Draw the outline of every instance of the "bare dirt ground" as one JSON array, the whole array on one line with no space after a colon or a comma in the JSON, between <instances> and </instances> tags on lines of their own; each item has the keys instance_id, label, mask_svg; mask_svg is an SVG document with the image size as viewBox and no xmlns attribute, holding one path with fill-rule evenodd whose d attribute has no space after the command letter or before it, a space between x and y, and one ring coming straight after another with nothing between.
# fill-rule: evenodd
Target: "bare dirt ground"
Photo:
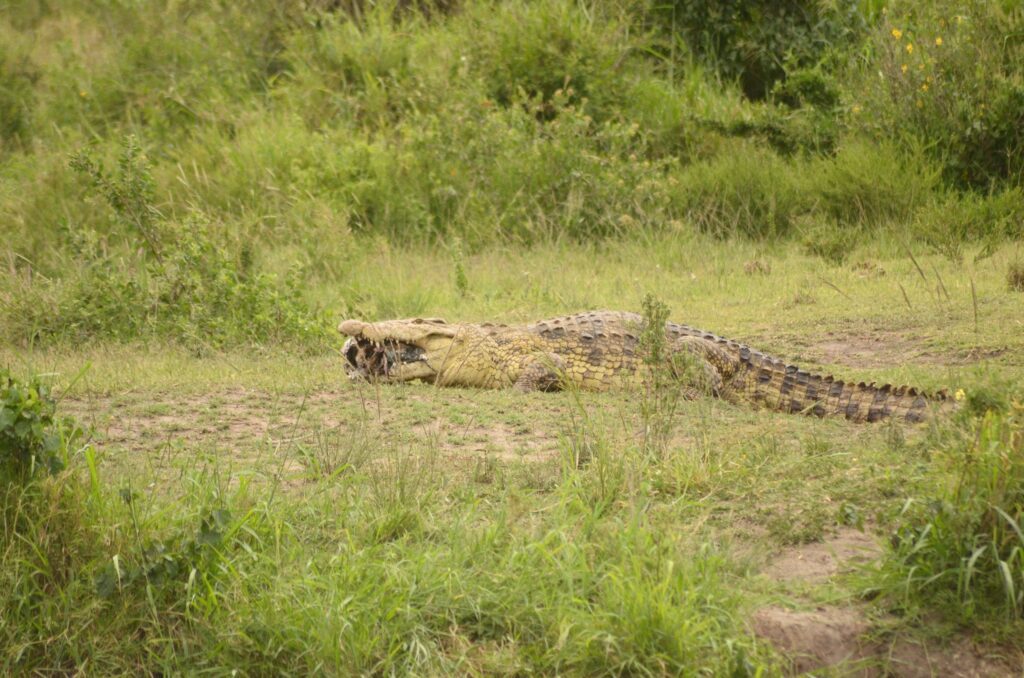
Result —
<instances>
[{"instance_id":1,"label":"bare dirt ground","mask_svg":"<svg viewBox=\"0 0 1024 678\"><path fill-rule=\"evenodd\" d=\"M1012 657L998 649L978 647L967 635L960 635L943 645L906 638L884 639L872 633L878 625L863 605L820 605L813 609L799 610L774 605L757 609L751 621L754 632L785 654L790 660L789 671L793 676L832 668L843 675L871 678L879 676L896 676L908 678L941 677L982 678L1024 675L1022 657ZM854 529L844 528L822 541L784 549L763 568L763 574L780 583L823 583L881 555L882 547L872 535Z\"/></svg>"}]
</instances>

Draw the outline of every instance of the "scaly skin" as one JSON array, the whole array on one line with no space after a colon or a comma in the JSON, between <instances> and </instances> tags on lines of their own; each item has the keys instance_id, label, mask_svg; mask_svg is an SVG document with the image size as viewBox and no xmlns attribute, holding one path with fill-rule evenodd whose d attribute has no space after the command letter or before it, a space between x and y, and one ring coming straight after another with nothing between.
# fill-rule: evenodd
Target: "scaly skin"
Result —
<instances>
[{"instance_id":1,"label":"scaly skin","mask_svg":"<svg viewBox=\"0 0 1024 678\"><path fill-rule=\"evenodd\" d=\"M356 320L342 321L338 330L350 338L343 349L351 375L390 381L424 380L442 386L552 390L570 385L586 390L601 391L641 383L648 371L639 338L644 320L638 314L610 311L596 311L517 326L486 324L448 324L438 319L410 319L368 323ZM952 406L944 391L928 397L914 388L847 383L828 376L814 375L741 344L689 326L668 322L665 326L666 349L672 370L688 395L700 388L731 402L752 404L777 411L840 416L858 422L872 422L891 417L911 422L922 421L932 409L949 410Z\"/></svg>"}]
</instances>

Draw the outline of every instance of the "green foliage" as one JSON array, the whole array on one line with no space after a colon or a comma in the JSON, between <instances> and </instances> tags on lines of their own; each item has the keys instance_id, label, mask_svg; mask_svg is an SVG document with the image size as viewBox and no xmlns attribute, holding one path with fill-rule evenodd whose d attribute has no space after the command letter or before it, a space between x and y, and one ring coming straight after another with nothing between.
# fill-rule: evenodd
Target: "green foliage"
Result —
<instances>
[{"instance_id":1,"label":"green foliage","mask_svg":"<svg viewBox=\"0 0 1024 678\"><path fill-rule=\"evenodd\" d=\"M685 217L702 231L720 236L744 236L752 238L784 237L788 235L798 214L809 207L798 186L792 168L775 153L744 143L710 161L696 163L686 168L679 174L677 200L681 201L680 209Z\"/></svg>"},{"instance_id":2,"label":"green foliage","mask_svg":"<svg viewBox=\"0 0 1024 678\"><path fill-rule=\"evenodd\" d=\"M102 195L121 223L143 239L150 254L161 261L162 239L166 235L159 231L161 216L153 204L154 196L154 185L150 168L135 137L127 136L123 143L123 149L117 165L117 172L115 178L108 178L102 169L88 153L81 151L72 156L69 167L89 177L95 190Z\"/></svg>"},{"instance_id":3,"label":"green foliage","mask_svg":"<svg viewBox=\"0 0 1024 678\"><path fill-rule=\"evenodd\" d=\"M801 234L801 244L807 253L819 257L836 264L844 262L857 243L856 233L852 227L841 225L832 220L809 217L801 220L799 227Z\"/></svg>"},{"instance_id":4,"label":"green foliage","mask_svg":"<svg viewBox=\"0 0 1024 678\"><path fill-rule=\"evenodd\" d=\"M27 382L15 379L7 369L0 369L0 479L24 482L42 473L56 474L66 466L69 445L79 432L71 421L56 417L56 403L45 384L36 377Z\"/></svg>"},{"instance_id":5,"label":"green foliage","mask_svg":"<svg viewBox=\"0 0 1024 678\"><path fill-rule=\"evenodd\" d=\"M129 241L138 236L146 243L144 256L111 248L107 239L87 229L69 233L72 258L68 265L75 270L44 289L32 289L13 310L21 324L13 338L23 341L54 338L83 340L99 338L125 340L152 335L165 336L198 349L240 344L294 343L321 346L330 336L325 319L304 303L297 273L291 272L281 281L274 275L254 270L250 256L236 257L214 239L210 225L199 214L180 224L169 223L153 206L153 180L136 141L128 137L115 174L110 178L90 155L81 152L72 159L72 167L87 175L128 232Z\"/></svg>"},{"instance_id":6,"label":"green foliage","mask_svg":"<svg viewBox=\"0 0 1024 678\"><path fill-rule=\"evenodd\" d=\"M711 0L652 1L653 11L663 29L673 37L677 36L700 57L729 79L738 78L745 95L752 99L762 99L787 78L787 71L812 66L831 56L830 52L855 42L867 28L866 16L862 15L856 3L823 3L812 0L788 0L781 2L766 0L730 0L726 2Z\"/></svg>"},{"instance_id":7,"label":"green foliage","mask_svg":"<svg viewBox=\"0 0 1024 678\"><path fill-rule=\"evenodd\" d=\"M994 191L987 194L969 193L952 193L923 207L916 213L912 226L915 235L921 240L929 244L934 250L955 261L961 261L965 244L982 242L991 247L1006 239L1018 239L1024 236L1024 191L1019 186L999 191Z\"/></svg>"},{"instance_id":8,"label":"green foliage","mask_svg":"<svg viewBox=\"0 0 1024 678\"><path fill-rule=\"evenodd\" d=\"M639 330L639 347L646 370L644 388L640 403L640 409L643 428L644 454L650 457L659 458L666 454L684 381L683 375L677 374L673 353L669 349L664 328L669 319L670 308L648 292L642 300L642 324Z\"/></svg>"},{"instance_id":9,"label":"green foliage","mask_svg":"<svg viewBox=\"0 0 1024 678\"><path fill-rule=\"evenodd\" d=\"M854 99L863 111L858 125L880 136L907 135L926 142L943 165L945 179L956 186L988 189L993 181L1018 186L1024 165L1024 42L1011 36L1019 35L1024 17L1019 10L1003 9L999 3L978 1L966 3L944 1L929 3L893 3L884 21L880 22L870 39L872 59L864 65L860 94Z\"/></svg>"},{"instance_id":10,"label":"green foliage","mask_svg":"<svg viewBox=\"0 0 1024 678\"><path fill-rule=\"evenodd\" d=\"M833 158L822 159L810 164L806 176L808 187L816 198L818 209L840 223L868 227L883 225L887 222L901 223L910 220L916 210L935 194L938 188L940 169L921 153L906 152L900 153L897 148L886 144L872 144L852 138L842 146Z\"/></svg>"},{"instance_id":11,"label":"green foliage","mask_svg":"<svg viewBox=\"0 0 1024 678\"><path fill-rule=\"evenodd\" d=\"M120 554L110 558L110 562L95 576L96 594L105 600L117 594L138 594L140 587L152 596L154 590L173 601L182 600L182 596L173 594L173 589L184 585L187 589L212 587L219 570L221 549L226 548L225 537L238 529L227 509L213 509L202 516L198 529L193 534L185 533L140 545L137 553L129 553L125 559ZM121 498L131 506L138 497L129 490L121 490ZM133 523L138 529L138 523L133 510Z\"/></svg>"},{"instance_id":12,"label":"green foliage","mask_svg":"<svg viewBox=\"0 0 1024 678\"><path fill-rule=\"evenodd\" d=\"M954 468L954 481L937 496L927 501L908 504L893 540L894 548L888 566L903 595L925 601L952 604L960 617L967 618L990 615L998 611L1009 617L1021 617L1024 613L1024 449L1024 411L1018 402L1005 411L989 411L976 425L976 430L969 438L944 450L944 457Z\"/></svg>"},{"instance_id":13,"label":"green foliage","mask_svg":"<svg viewBox=\"0 0 1024 678\"><path fill-rule=\"evenodd\" d=\"M550 2L530 3L512 1L500 4L494 9L477 4L470 12L469 27L475 37L469 45L469 69L479 71L486 94L502 106L521 105L524 99L533 103L536 115L550 120L564 104L578 106L585 103L599 121L613 117L623 94L621 86L625 58L631 47L627 26L601 20L571 4Z\"/></svg>"}]
</instances>

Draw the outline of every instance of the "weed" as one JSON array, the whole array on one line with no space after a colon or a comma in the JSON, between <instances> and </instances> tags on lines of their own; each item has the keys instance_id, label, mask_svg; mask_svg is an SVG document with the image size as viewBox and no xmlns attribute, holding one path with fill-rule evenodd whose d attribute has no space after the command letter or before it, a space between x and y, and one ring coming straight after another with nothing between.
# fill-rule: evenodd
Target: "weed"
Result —
<instances>
[{"instance_id":1,"label":"weed","mask_svg":"<svg viewBox=\"0 0 1024 678\"><path fill-rule=\"evenodd\" d=\"M844 262L857 243L857 233L850 227L841 225L829 220L822 220L816 217L805 217L800 220L800 229L802 233L801 243L804 249L808 254L820 257L834 264L840 264Z\"/></svg>"},{"instance_id":2,"label":"weed","mask_svg":"<svg viewBox=\"0 0 1024 678\"><path fill-rule=\"evenodd\" d=\"M103 196L120 221L144 241L150 255L162 262L163 241L168 235L161 232L162 217L153 204L154 194L154 184L148 163L136 138L130 135L125 137L116 175L112 178L107 177L102 167L87 153L80 151L70 158L70 167L88 177L97 191Z\"/></svg>"},{"instance_id":3,"label":"weed","mask_svg":"<svg viewBox=\"0 0 1024 678\"><path fill-rule=\"evenodd\" d=\"M450 247L453 270L453 280L456 291L461 296L465 296L469 290L469 283L465 268L463 247L460 238L453 239Z\"/></svg>"},{"instance_id":4,"label":"weed","mask_svg":"<svg viewBox=\"0 0 1024 678\"><path fill-rule=\"evenodd\" d=\"M643 428L643 453L650 458L660 460L666 455L674 426L676 413L685 388L695 383L698 391L702 385L698 364L699 356L694 356L684 363L685 355L676 360L677 353L669 347L665 327L670 311L666 305L651 294L646 294L642 302L642 324L639 330L639 346L645 368L643 392L640 401L640 411Z\"/></svg>"}]
</instances>

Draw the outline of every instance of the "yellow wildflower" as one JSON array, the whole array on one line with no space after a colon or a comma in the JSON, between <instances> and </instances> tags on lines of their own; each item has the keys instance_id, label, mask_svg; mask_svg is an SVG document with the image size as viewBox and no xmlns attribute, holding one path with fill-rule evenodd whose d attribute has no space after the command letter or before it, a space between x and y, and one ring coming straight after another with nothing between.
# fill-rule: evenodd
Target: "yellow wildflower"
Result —
<instances>
[{"instance_id":1,"label":"yellow wildflower","mask_svg":"<svg viewBox=\"0 0 1024 678\"><path fill-rule=\"evenodd\" d=\"M902 66L901 64L901 71L902 73L906 73L908 69L908 68L907 64L903 64Z\"/></svg>"},{"instance_id":2,"label":"yellow wildflower","mask_svg":"<svg viewBox=\"0 0 1024 678\"><path fill-rule=\"evenodd\" d=\"M962 389L958 389L955 393L955 400L960 401L964 400L966 396L964 389L960 388Z\"/></svg>"},{"instance_id":3,"label":"yellow wildflower","mask_svg":"<svg viewBox=\"0 0 1024 678\"><path fill-rule=\"evenodd\" d=\"M925 92L928 91L929 86L927 83L923 83L921 86L921 91Z\"/></svg>"},{"instance_id":4,"label":"yellow wildflower","mask_svg":"<svg viewBox=\"0 0 1024 678\"><path fill-rule=\"evenodd\" d=\"M859 113L862 109L860 105L853 105L852 108L852 112L855 114Z\"/></svg>"},{"instance_id":5,"label":"yellow wildflower","mask_svg":"<svg viewBox=\"0 0 1024 678\"><path fill-rule=\"evenodd\" d=\"M940 37L936 37L935 40L935 45L937 46L941 46L943 43L943 39Z\"/></svg>"},{"instance_id":6,"label":"yellow wildflower","mask_svg":"<svg viewBox=\"0 0 1024 678\"><path fill-rule=\"evenodd\" d=\"M919 108L923 108L923 103L921 100L917 100L916 102L916 106Z\"/></svg>"},{"instance_id":7,"label":"yellow wildflower","mask_svg":"<svg viewBox=\"0 0 1024 678\"><path fill-rule=\"evenodd\" d=\"M897 28L893 28L891 32L892 36L897 40L901 39L901 38L903 34L901 30Z\"/></svg>"},{"instance_id":8,"label":"yellow wildflower","mask_svg":"<svg viewBox=\"0 0 1024 678\"><path fill-rule=\"evenodd\" d=\"M906 50L908 54L912 54L914 48L912 43L908 43L906 47Z\"/></svg>"}]
</instances>

